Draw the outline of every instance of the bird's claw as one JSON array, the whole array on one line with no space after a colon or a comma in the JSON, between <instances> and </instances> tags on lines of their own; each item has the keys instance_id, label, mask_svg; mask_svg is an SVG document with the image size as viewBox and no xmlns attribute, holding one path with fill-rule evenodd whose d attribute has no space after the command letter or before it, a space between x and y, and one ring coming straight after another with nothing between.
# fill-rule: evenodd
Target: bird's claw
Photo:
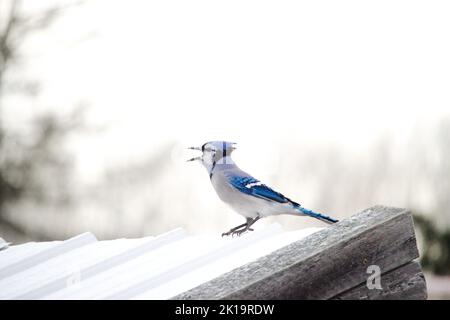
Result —
<instances>
[{"instance_id":1,"label":"bird's claw","mask_svg":"<svg viewBox=\"0 0 450 320\"><path fill-rule=\"evenodd\" d=\"M231 230L227 232L222 233L222 237L231 235L233 238L235 235L239 237L244 233L248 231L254 231L254 229L246 227L247 228L245 228L238 230L231 231L233 230Z\"/></svg>"}]
</instances>

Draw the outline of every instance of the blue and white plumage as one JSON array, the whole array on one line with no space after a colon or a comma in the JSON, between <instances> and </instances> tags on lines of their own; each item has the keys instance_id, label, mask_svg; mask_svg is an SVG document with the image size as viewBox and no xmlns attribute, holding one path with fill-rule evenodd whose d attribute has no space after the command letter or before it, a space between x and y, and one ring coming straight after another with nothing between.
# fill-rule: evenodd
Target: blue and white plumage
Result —
<instances>
[{"instance_id":1,"label":"blue and white plumage","mask_svg":"<svg viewBox=\"0 0 450 320\"><path fill-rule=\"evenodd\" d=\"M231 154L235 148L235 143L223 141L212 141L204 144L201 148L195 147L189 148L202 151L202 156L193 158L187 161L200 161L207 170L212 184L220 199L231 207L232 209L246 218L246 223L233 228L229 231L221 235L239 235L247 231L252 231L251 227L255 222L261 218L273 215L285 214L309 216L323 221L327 223L335 223L339 221L322 214L314 212L305 208L264 184L239 168L231 158Z\"/></svg>"}]
</instances>

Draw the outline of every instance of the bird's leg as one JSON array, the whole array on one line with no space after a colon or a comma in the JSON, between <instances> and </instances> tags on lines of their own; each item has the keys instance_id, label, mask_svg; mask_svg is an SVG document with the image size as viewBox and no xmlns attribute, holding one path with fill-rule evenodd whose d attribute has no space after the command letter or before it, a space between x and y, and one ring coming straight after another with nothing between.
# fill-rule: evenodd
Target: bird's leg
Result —
<instances>
[{"instance_id":1,"label":"bird's leg","mask_svg":"<svg viewBox=\"0 0 450 320\"><path fill-rule=\"evenodd\" d=\"M231 229L227 232L222 233L222 237L225 236L227 236L233 233L237 230L247 226L248 224L249 217L248 219L247 217L247 222Z\"/></svg>"},{"instance_id":2,"label":"bird's leg","mask_svg":"<svg viewBox=\"0 0 450 320\"><path fill-rule=\"evenodd\" d=\"M256 218L252 219L252 220L248 226L249 230L251 225L252 225L260 219L259 213ZM253 229L250 230L253 231Z\"/></svg>"},{"instance_id":3,"label":"bird's leg","mask_svg":"<svg viewBox=\"0 0 450 320\"><path fill-rule=\"evenodd\" d=\"M260 219L260 218L259 214L257 217L253 219L251 218L247 218L247 222L243 224L233 228L229 231L222 234L222 236L226 236L231 234L232 236L236 235L239 236L247 231L254 231L252 230L254 229L250 228L254 223Z\"/></svg>"},{"instance_id":4,"label":"bird's leg","mask_svg":"<svg viewBox=\"0 0 450 320\"><path fill-rule=\"evenodd\" d=\"M260 219L260 217L259 215L253 219L249 218L247 220L247 224L244 228L237 230L233 231L232 233L233 237L235 235L239 236L244 233L248 231L254 231L252 230L254 229L250 228L254 223Z\"/></svg>"}]
</instances>

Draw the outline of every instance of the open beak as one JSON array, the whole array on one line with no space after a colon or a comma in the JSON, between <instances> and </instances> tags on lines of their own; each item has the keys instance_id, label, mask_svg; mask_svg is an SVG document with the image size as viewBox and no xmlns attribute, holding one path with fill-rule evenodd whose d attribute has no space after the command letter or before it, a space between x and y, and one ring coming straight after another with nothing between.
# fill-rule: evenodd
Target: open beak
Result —
<instances>
[{"instance_id":1,"label":"open beak","mask_svg":"<svg viewBox=\"0 0 450 320\"><path fill-rule=\"evenodd\" d=\"M187 162L199 160L200 160L203 158L200 156L192 158L188 160L187 161ZM189 147L188 149L194 150L198 150L201 151L201 148L197 147Z\"/></svg>"}]
</instances>

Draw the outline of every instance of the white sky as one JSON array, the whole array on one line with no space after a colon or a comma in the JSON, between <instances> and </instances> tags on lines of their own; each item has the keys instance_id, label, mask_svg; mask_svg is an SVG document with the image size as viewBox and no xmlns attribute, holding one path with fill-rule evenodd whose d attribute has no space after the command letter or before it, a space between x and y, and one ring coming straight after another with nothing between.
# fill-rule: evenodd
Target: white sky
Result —
<instances>
[{"instance_id":1,"label":"white sky","mask_svg":"<svg viewBox=\"0 0 450 320\"><path fill-rule=\"evenodd\" d=\"M90 178L105 165L121 163L148 153L169 141L175 141L184 146L222 139L237 142L248 151L240 155L248 164L257 149L266 148L279 152L279 141L287 142L334 143L350 148L363 146L384 132L393 132L400 136L412 128L416 122L440 117L450 111L450 1L123 1L92 0L70 11L55 24L50 33L33 39L26 48L31 59L26 68L31 75L43 81L43 89L39 99L45 107L69 108L80 102L87 102L91 105L90 122L109 126L108 132L75 143L82 177ZM21 106L14 114L16 122L34 110Z\"/></svg>"}]
</instances>

